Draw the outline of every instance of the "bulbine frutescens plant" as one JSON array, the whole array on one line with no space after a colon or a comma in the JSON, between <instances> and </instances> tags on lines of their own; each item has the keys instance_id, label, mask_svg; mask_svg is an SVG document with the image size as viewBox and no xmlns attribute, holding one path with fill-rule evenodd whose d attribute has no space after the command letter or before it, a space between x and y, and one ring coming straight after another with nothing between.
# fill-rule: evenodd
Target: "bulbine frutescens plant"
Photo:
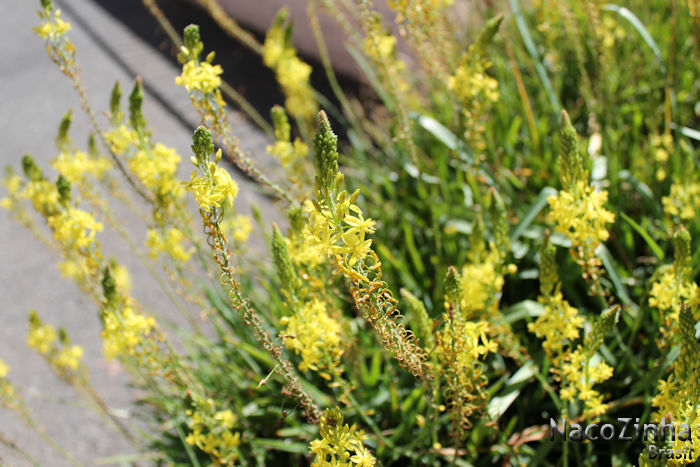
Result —
<instances>
[{"instance_id":1,"label":"bulbine frutescens plant","mask_svg":"<svg viewBox=\"0 0 700 467\"><path fill-rule=\"evenodd\" d=\"M654 170L619 167L614 111L601 96L611 92L601 75L622 37L620 18L632 18L627 12L590 1L590 22L574 2L535 3L526 11L510 1L515 20L495 14L466 48L456 38L450 1L391 1L401 36L394 36L370 2L309 1L309 15L339 108L327 107L347 127L348 143L339 142L310 82L311 67L294 50L288 14L282 11L261 43L241 29L214 0L200 0L221 26L257 53L279 81L285 104L272 108L270 126L224 80L214 52L206 54L199 28L190 24L179 38L153 0L144 1L177 43L182 70L175 82L185 88L200 118L188 157L156 140L141 110L144 93L137 79L123 111L120 84L114 86L105 121L91 110L67 24L49 0L41 0L39 33L51 58L75 86L93 133L84 152L70 138L71 113L60 123L51 170L24 155L20 170L7 169L2 207L61 255L60 269L90 297L101 320L104 355L121 363L145 393L142 413L153 435L144 443L127 421L116 418L92 387L82 348L32 310L26 339L62 381L72 386L118 433L149 456L171 464L441 465L562 464L591 462L650 463L646 445L682 449L684 439L598 443L549 442L550 420L598 424L626 416L657 424L661 419L691 426L693 442L700 432L696 329L700 296L696 280L700 256L692 245L698 239L696 151L674 120L685 111L670 109L660 132L656 113L647 118L648 141L629 145L653 152ZM348 33L350 50L382 104L367 106L344 94L336 79L317 23L319 10L330 13ZM236 203L239 189L227 160L276 197L289 222L279 227L258 216L272 259L267 262L246 256L244 247L253 226ZM226 108L226 97L242 107L273 139L267 150L278 159L285 173L278 181L239 148ZM124 262L107 256L101 240L107 230L115 230L151 273L169 301L149 310L133 292ZM8 366L0 360L0 405L13 411L70 462L78 461L51 439L26 404ZM538 32L553 49L546 68L536 52L526 21L548 13ZM121 207L133 208L145 228L140 238L122 226ZM32 461L32 456L0 430L0 443ZM668 78L669 105L690 100L688 88L676 97L672 78ZM189 328L170 330L168 323L175 309L186 317ZM581 79L581 91L572 92L560 74ZM526 51L535 62L533 74L520 69ZM551 118L560 99L574 109ZM182 160L192 163L190 178L180 178ZM528 130L513 113L522 107ZM632 210L626 196L644 203ZM413 51L411 58L401 53L399 43ZM673 244L674 262L664 259ZM563 23L572 36L561 38Z\"/></svg>"}]
</instances>

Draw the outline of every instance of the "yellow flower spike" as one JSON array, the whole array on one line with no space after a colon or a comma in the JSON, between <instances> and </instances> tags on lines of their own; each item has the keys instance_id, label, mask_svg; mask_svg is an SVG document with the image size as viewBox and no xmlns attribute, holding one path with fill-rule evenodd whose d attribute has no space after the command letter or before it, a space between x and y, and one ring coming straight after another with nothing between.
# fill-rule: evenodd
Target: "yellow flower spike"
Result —
<instances>
[{"instance_id":1,"label":"yellow flower spike","mask_svg":"<svg viewBox=\"0 0 700 467\"><path fill-rule=\"evenodd\" d=\"M37 350L40 354L45 355L53 350L58 337L56 330L51 325L41 322L36 312L32 311L30 314L30 327L27 339L28 346Z\"/></svg>"},{"instance_id":2,"label":"yellow flower spike","mask_svg":"<svg viewBox=\"0 0 700 467\"><path fill-rule=\"evenodd\" d=\"M91 214L85 211L69 206L66 210L54 216L48 217L48 224L53 229L54 238L64 244L70 249L74 248L79 250L88 248L94 244L96 233L103 229L103 225L95 220Z\"/></svg>"},{"instance_id":3,"label":"yellow flower spike","mask_svg":"<svg viewBox=\"0 0 700 467\"><path fill-rule=\"evenodd\" d=\"M666 215L670 217L674 217L684 221L688 221L693 219L697 216L696 212L700 211L700 183L684 183L677 181L671 185L670 192L668 196L662 198L662 204Z\"/></svg>"},{"instance_id":4,"label":"yellow flower spike","mask_svg":"<svg viewBox=\"0 0 700 467\"><path fill-rule=\"evenodd\" d=\"M39 12L39 15L43 20L40 26L33 28L34 32L38 34L42 39L54 41L61 38L65 33L71 30L71 24L61 19L61 10L59 9L54 10L51 6Z\"/></svg>"},{"instance_id":5,"label":"yellow flower spike","mask_svg":"<svg viewBox=\"0 0 700 467\"><path fill-rule=\"evenodd\" d=\"M9 373L10 367L6 364L0 359L0 379L4 379L6 378L8 373Z\"/></svg>"},{"instance_id":6,"label":"yellow flower spike","mask_svg":"<svg viewBox=\"0 0 700 467\"><path fill-rule=\"evenodd\" d=\"M112 168L112 164L108 159L102 158L93 158L86 153L81 151L73 151L69 152L63 152L52 161L52 166L68 180L72 183L77 184L82 183L88 174L99 180L103 177L106 172Z\"/></svg>"},{"instance_id":7,"label":"yellow flower spike","mask_svg":"<svg viewBox=\"0 0 700 467\"><path fill-rule=\"evenodd\" d=\"M149 249L149 256L156 259L160 254L167 253L175 262L182 263L186 263L191 257L194 252L194 248L185 249L184 243L186 239L184 234L178 229L174 227L169 227L163 233L153 229L148 229L147 236L146 245Z\"/></svg>"},{"instance_id":8,"label":"yellow flower spike","mask_svg":"<svg viewBox=\"0 0 700 467\"><path fill-rule=\"evenodd\" d=\"M64 346L59 353L55 360L56 366L63 369L78 370L82 363L82 358L85 350L80 346L74 345L72 346Z\"/></svg>"},{"instance_id":9,"label":"yellow flower spike","mask_svg":"<svg viewBox=\"0 0 700 467\"><path fill-rule=\"evenodd\" d=\"M281 86L286 98L285 105L291 115L304 121L310 123L318 110L318 104L309 81L312 68L298 57L295 49L289 39L289 31L291 27L288 22L289 16L287 9L283 8L278 13L272 25L268 30L262 49L263 60L264 64L274 70L277 80Z\"/></svg>"},{"instance_id":10,"label":"yellow flower spike","mask_svg":"<svg viewBox=\"0 0 700 467\"><path fill-rule=\"evenodd\" d=\"M332 408L325 411L321 417L320 426L320 439L313 440L310 444L310 452L315 456L311 467L318 467L330 465L363 466L370 467L376 465L376 460L369 450L361 443L367 439L366 435L354 425L350 426L344 423L344 419L338 408Z\"/></svg>"},{"instance_id":11,"label":"yellow flower spike","mask_svg":"<svg viewBox=\"0 0 700 467\"><path fill-rule=\"evenodd\" d=\"M188 92L195 90L205 94L215 92L221 85L221 80L220 76L223 72L221 65L212 65L206 62L196 62L192 60L184 64L181 75L175 78L175 84L185 87Z\"/></svg>"},{"instance_id":12,"label":"yellow flower spike","mask_svg":"<svg viewBox=\"0 0 700 467\"><path fill-rule=\"evenodd\" d=\"M107 312L104 316L104 325L102 333L104 354L109 359L114 359L127 356L138 356L140 345L146 343L144 339L154 330L156 324L155 319L138 313L128 306L125 306L121 311L115 312Z\"/></svg>"},{"instance_id":13,"label":"yellow flower spike","mask_svg":"<svg viewBox=\"0 0 700 467\"><path fill-rule=\"evenodd\" d=\"M286 320L285 342L288 348L292 349L303 359L298 368L302 371L312 370L317 371L324 366L324 358L329 356L337 362L342 354L341 341L341 325L327 313L327 305L319 300L315 300L305 304L293 315Z\"/></svg>"}]
</instances>

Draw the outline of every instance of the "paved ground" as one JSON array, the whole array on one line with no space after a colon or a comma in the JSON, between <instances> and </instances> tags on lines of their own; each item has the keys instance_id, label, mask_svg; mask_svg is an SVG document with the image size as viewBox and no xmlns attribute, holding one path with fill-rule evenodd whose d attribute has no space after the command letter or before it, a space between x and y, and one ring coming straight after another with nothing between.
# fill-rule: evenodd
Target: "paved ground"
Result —
<instances>
[{"instance_id":1,"label":"paved ground","mask_svg":"<svg viewBox=\"0 0 700 467\"><path fill-rule=\"evenodd\" d=\"M58 255L41 244L4 212L0 212L0 357L11 366L10 378L24 389L24 394L39 421L54 438L82 462L92 464L105 457L134 452L132 448L77 400L73 391L56 379L45 363L25 345L27 311L34 307L48 323L67 328L74 342L84 346L92 381L111 407L127 415L136 393L127 387L127 377L116 364L108 364L102 356L99 335L100 326L93 303L82 297L76 285L61 276L55 266ZM38 0L0 3L0 88L3 98L0 114L0 166L10 164L17 168L22 154L31 153L44 168L55 155L53 140L60 117L71 107L75 112L73 139L79 144L85 141L88 125L80 112L76 96L66 79L47 58L41 40L32 33L31 27L37 24ZM156 139L175 147L184 156L189 156L190 134L198 121L184 90L172 83L178 69L160 53L94 2L87 0L55 0L73 26L71 37L77 48L90 98L98 111L107 107L109 92L115 79L120 79L124 88L130 88L136 69L146 84L145 113ZM31 453L43 466L60 466L68 464L10 413L0 409L0 433ZM155 293L153 281L136 261L127 257L128 249L113 236L105 235L102 241L106 250L131 267L137 296L147 305L173 320L161 294ZM234 127L243 147L256 158L261 157L267 140L241 117L234 115ZM271 203L248 182L238 177L243 190L237 204L244 213L253 202L268 210ZM0 465L29 465L0 444ZM131 218L125 221L137 235L143 235L144 227ZM143 13L132 10L132 18L136 21Z\"/></svg>"}]
</instances>

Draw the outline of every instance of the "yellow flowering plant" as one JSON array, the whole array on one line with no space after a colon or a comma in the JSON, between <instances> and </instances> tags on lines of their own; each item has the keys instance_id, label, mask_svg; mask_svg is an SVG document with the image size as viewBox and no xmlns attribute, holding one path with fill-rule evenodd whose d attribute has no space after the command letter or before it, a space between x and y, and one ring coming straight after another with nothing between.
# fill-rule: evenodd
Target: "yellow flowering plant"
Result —
<instances>
[{"instance_id":1,"label":"yellow flowering plant","mask_svg":"<svg viewBox=\"0 0 700 467\"><path fill-rule=\"evenodd\" d=\"M173 81L187 93L200 119L188 154L156 139L142 110L144 88L136 78L123 111L121 84L114 85L105 115L95 113L85 90L70 27L50 0L41 0L37 32L49 55L74 86L92 132L84 150L70 140L71 112L60 123L52 163L44 167L27 155L5 172L0 207L60 255L59 269L86 293L85 310L100 317L102 357L126 371L142 395L138 423L116 416L94 389L82 342L74 344L67 330L30 312L26 342L62 381L76 390L133 449L168 465L544 465L603 464L678 465L686 461L649 458L650 446L685 449L684 439L671 440L549 441L553 423L613 423L621 417L639 418L640 424L670 421L700 430L697 354L700 261L697 169L696 60L677 61L681 53L697 58L692 3L628 0L622 5L543 0L479 6L444 0L391 0L389 17L372 2L309 0L307 13L332 96L322 96L312 85L313 63L295 50L289 11L280 11L262 40L242 29L216 0L197 0L223 29L257 55L283 93L268 122L229 84L213 50L206 53L198 25L188 25L180 38L155 0L143 0L177 48L181 70ZM359 95L340 85L320 24L323 13L347 35L347 50L364 77ZM28 407L8 365L0 359L0 406L13 412L70 463L81 463L50 437ZM228 106L240 107L269 138L266 149L281 172L241 150ZM127 261L110 258L105 247L116 237L153 278L163 299L152 305L132 283ZM243 175L258 184L275 202L252 210L255 221L242 211ZM0 428L0 445L35 464L36 460ZM138 226L133 233L121 217L131 208ZM192 163L189 177L180 177L182 160ZM642 47L647 47L654 64L643 62Z\"/></svg>"}]
</instances>

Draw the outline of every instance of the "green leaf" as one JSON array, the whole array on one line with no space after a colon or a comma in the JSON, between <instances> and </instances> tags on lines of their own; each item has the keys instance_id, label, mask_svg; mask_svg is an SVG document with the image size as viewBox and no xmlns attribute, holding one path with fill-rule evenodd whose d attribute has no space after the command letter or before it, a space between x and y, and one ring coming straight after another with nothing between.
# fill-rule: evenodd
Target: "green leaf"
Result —
<instances>
[{"instance_id":1,"label":"green leaf","mask_svg":"<svg viewBox=\"0 0 700 467\"><path fill-rule=\"evenodd\" d=\"M505 320L508 324L512 324L522 319L538 317L544 313L544 306L538 302L531 300L525 300L511 306L505 316Z\"/></svg>"},{"instance_id":2,"label":"green leaf","mask_svg":"<svg viewBox=\"0 0 700 467\"><path fill-rule=\"evenodd\" d=\"M687 127L678 125L674 123L671 123L670 126L673 129L679 130L683 135L687 137L695 140L700 142L700 131Z\"/></svg>"},{"instance_id":3,"label":"green leaf","mask_svg":"<svg viewBox=\"0 0 700 467\"><path fill-rule=\"evenodd\" d=\"M556 95L550 80L540 58L539 54L530 33L519 4L518 0L509 0L511 8L513 12L516 24L526 49L532 60L539 78L542 83L543 87L552 107L555 119L558 119L561 112L561 105Z\"/></svg>"},{"instance_id":4,"label":"green leaf","mask_svg":"<svg viewBox=\"0 0 700 467\"><path fill-rule=\"evenodd\" d=\"M511 243L515 242L524 232L533 221L542 209L546 206L548 197L557 194L557 190L551 187L544 187L533 203L526 212L519 224L515 228L512 233L510 239Z\"/></svg>"},{"instance_id":5,"label":"green leaf","mask_svg":"<svg viewBox=\"0 0 700 467\"><path fill-rule=\"evenodd\" d=\"M348 52L356 62L367 78L370 84L389 110L394 111L396 107L393 100L380 83L371 65L367 61L361 52L356 48L348 44L346 48Z\"/></svg>"},{"instance_id":6,"label":"green leaf","mask_svg":"<svg viewBox=\"0 0 700 467\"><path fill-rule=\"evenodd\" d=\"M630 298L626 288L622 282L622 280L616 269L614 260L608 249L602 243L596 250L596 254L601 260L615 288L618 298L626 305L631 308L635 317L639 307Z\"/></svg>"},{"instance_id":7,"label":"green leaf","mask_svg":"<svg viewBox=\"0 0 700 467\"><path fill-rule=\"evenodd\" d=\"M507 380L504 390L501 395L495 397L490 400L487 410L490 416L494 419L498 419L517 398L520 394L521 389L525 382L532 377L538 372L538 367L531 361L529 361Z\"/></svg>"},{"instance_id":8,"label":"green leaf","mask_svg":"<svg viewBox=\"0 0 700 467\"><path fill-rule=\"evenodd\" d=\"M660 49L646 28L636 15L626 8L613 4L608 4L603 7L603 10L617 13L630 23L640 35L649 48L650 48L659 62L664 72L665 72L665 67L663 63L663 58Z\"/></svg>"},{"instance_id":9,"label":"green leaf","mask_svg":"<svg viewBox=\"0 0 700 467\"><path fill-rule=\"evenodd\" d=\"M466 162L473 164L474 160L473 154L463 141L462 141L446 127L436 120L428 116L413 113L408 116L414 119L418 124L441 142L448 148L458 153L460 157Z\"/></svg>"},{"instance_id":10,"label":"green leaf","mask_svg":"<svg viewBox=\"0 0 700 467\"><path fill-rule=\"evenodd\" d=\"M285 440L277 439L253 438L250 442L254 447L287 452L305 455L309 453L309 446L305 443L293 442L289 439Z\"/></svg>"},{"instance_id":11,"label":"green leaf","mask_svg":"<svg viewBox=\"0 0 700 467\"><path fill-rule=\"evenodd\" d=\"M636 222L624 213L620 213L621 217L632 226L637 233L643 238L652 251L659 259L663 261L664 257L664 253L660 246L656 243L647 231Z\"/></svg>"}]
</instances>

